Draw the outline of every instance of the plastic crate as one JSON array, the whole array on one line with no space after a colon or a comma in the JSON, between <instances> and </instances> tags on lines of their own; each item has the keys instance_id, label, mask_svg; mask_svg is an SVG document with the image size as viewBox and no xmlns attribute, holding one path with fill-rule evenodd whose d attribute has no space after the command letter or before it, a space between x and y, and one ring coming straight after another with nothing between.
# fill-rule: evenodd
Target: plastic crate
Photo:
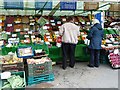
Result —
<instances>
[{"instance_id":1,"label":"plastic crate","mask_svg":"<svg viewBox=\"0 0 120 90\"><path fill-rule=\"evenodd\" d=\"M24 71L20 71L18 72L11 72L11 75L19 75L22 79L23 77L24 83L24 87L12 88L5 88L1 90L24 90L26 86L26 82L25 73ZM7 79L2 79L2 88L4 84L5 81L6 83Z\"/></svg>"},{"instance_id":2,"label":"plastic crate","mask_svg":"<svg viewBox=\"0 0 120 90\"><path fill-rule=\"evenodd\" d=\"M1 70L1 72L8 71L23 71L24 69L24 64L22 63L16 63L12 64L1 64L0 72Z\"/></svg>"},{"instance_id":3,"label":"plastic crate","mask_svg":"<svg viewBox=\"0 0 120 90\"><path fill-rule=\"evenodd\" d=\"M46 74L52 72L52 61L48 61L50 62L46 62L41 64L28 64L28 76L38 76L44 74Z\"/></svg>"},{"instance_id":4,"label":"plastic crate","mask_svg":"<svg viewBox=\"0 0 120 90\"><path fill-rule=\"evenodd\" d=\"M34 50L42 49L46 52L44 53L49 55L49 52L48 45L44 43L45 44L34 44L33 47Z\"/></svg>"},{"instance_id":5,"label":"plastic crate","mask_svg":"<svg viewBox=\"0 0 120 90\"><path fill-rule=\"evenodd\" d=\"M7 47L3 46L2 48L1 46L0 55L8 55L9 52L11 52L15 53L16 49L16 47Z\"/></svg>"},{"instance_id":6,"label":"plastic crate","mask_svg":"<svg viewBox=\"0 0 120 90\"><path fill-rule=\"evenodd\" d=\"M50 74L46 74L32 77L28 77L28 85L37 84L43 82L54 81L54 74L52 73L48 73Z\"/></svg>"}]
</instances>

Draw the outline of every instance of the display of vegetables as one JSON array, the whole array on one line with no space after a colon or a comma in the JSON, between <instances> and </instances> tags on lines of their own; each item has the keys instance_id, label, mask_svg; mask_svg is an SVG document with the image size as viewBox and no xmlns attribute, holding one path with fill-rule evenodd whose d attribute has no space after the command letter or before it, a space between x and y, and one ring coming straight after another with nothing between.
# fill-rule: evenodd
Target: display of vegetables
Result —
<instances>
[{"instance_id":1,"label":"display of vegetables","mask_svg":"<svg viewBox=\"0 0 120 90\"><path fill-rule=\"evenodd\" d=\"M120 68L120 55L118 54L110 53L109 56L108 56L110 61L113 68Z\"/></svg>"},{"instance_id":2,"label":"display of vegetables","mask_svg":"<svg viewBox=\"0 0 120 90\"><path fill-rule=\"evenodd\" d=\"M27 63L30 64L39 64L47 62L49 62L51 59L47 57L43 57L40 59L27 59Z\"/></svg>"},{"instance_id":3,"label":"display of vegetables","mask_svg":"<svg viewBox=\"0 0 120 90\"><path fill-rule=\"evenodd\" d=\"M0 64L11 64L16 63L23 62L23 59L21 58L19 58L15 55L7 55L3 56L0 56Z\"/></svg>"},{"instance_id":4,"label":"display of vegetables","mask_svg":"<svg viewBox=\"0 0 120 90\"><path fill-rule=\"evenodd\" d=\"M3 85L2 89L6 88L10 88L8 89L12 90L12 88L21 88L25 87L24 79L18 75L12 75L11 77L6 80L3 84Z\"/></svg>"}]
</instances>

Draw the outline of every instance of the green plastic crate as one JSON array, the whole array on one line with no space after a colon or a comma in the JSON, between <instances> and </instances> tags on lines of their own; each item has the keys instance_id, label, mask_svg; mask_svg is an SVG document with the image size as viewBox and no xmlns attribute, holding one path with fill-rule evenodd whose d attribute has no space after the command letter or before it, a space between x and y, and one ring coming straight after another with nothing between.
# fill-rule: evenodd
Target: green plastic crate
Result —
<instances>
[{"instance_id":1,"label":"green plastic crate","mask_svg":"<svg viewBox=\"0 0 120 90\"><path fill-rule=\"evenodd\" d=\"M39 64L28 64L28 76L37 76L50 73L51 71L52 73L52 61L48 61L50 62L47 62Z\"/></svg>"},{"instance_id":2,"label":"green plastic crate","mask_svg":"<svg viewBox=\"0 0 120 90\"><path fill-rule=\"evenodd\" d=\"M11 72L11 75L18 75L24 79L24 87L21 87L21 88L7 88L7 89L5 89L5 90L25 90L25 87L26 87L26 78L25 78L25 72L24 71L19 71L19 72ZM5 79L2 80L2 86L4 84L4 82L6 82L7 80ZM4 89L3 89L4 90Z\"/></svg>"},{"instance_id":3,"label":"green plastic crate","mask_svg":"<svg viewBox=\"0 0 120 90\"><path fill-rule=\"evenodd\" d=\"M9 47L3 46L5 47L2 47L0 51L0 55L6 55L10 52L11 52L15 53L17 48L18 47Z\"/></svg>"},{"instance_id":4,"label":"green plastic crate","mask_svg":"<svg viewBox=\"0 0 120 90\"><path fill-rule=\"evenodd\" d=\"M33 50L43 49L46 53L47 54L49 55L49 50L48 45L44 43L45 44L33 44Z\"/></svg>"}]
</instances>

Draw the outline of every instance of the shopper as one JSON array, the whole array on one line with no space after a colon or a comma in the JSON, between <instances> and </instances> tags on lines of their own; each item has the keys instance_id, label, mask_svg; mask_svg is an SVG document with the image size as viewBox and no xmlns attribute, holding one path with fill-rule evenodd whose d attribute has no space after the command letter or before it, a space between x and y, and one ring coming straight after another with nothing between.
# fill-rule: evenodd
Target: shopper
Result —
<instances>
[{"instance_id":1,"label":"shopper","mask_svg":"<svg viewBox=\"0 0 120 90\"><path fill-rule=\"evenodd\" d=\"M95 19L91 20L93 21L93 25L90 29L90 31L87 37L90 41L89 50L90 48L90 61L88 65L90 67L95 67L93 66L98 67L99 67L100 64L99 61L100 52L102 39L104 34L104 32L100 23L99 20Z\"/></svg>"},{"instance_id":2,"label":"shopper","mask_svg":"<svg viewBox=\"0 0 120 90\"><path fill-rule=\"evenodd\" d=\"M59 32L62 37L62 51L63 55L62 68L65 69L66 69L67 65L67 59L68 55L70 59L69 61L69 65L72 69L74 67L75 63L75 49L76 45L78 42L78 37L80 34L79 27L78 26L74 24L74 18L72 17L67 17L67 22L62 25L59 30Z\"/></svg>"}]
</instances>

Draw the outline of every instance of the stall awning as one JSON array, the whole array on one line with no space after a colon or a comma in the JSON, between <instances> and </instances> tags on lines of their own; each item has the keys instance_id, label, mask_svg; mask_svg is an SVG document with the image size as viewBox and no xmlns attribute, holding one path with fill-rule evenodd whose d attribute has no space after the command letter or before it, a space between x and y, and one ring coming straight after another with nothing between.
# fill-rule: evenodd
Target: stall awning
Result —
<instances>
[{"instance_id":1,"label":"stall awning","mask_svg":"<svg viewBox=\"0 0 120 90\"><path fill-rule=\"evenodd\" d=\"M111 1L113 3L118 3L119 0L76 0L77 4L76 2L76 9L74 10L61 10L60 8L60 4L59 7L55 7L60 3L60 0L50 0L51 1L52 3L52 9L48 10L44 8L46 7L43 7L43 8L39 10L35 10L35 4L36 0L27 0L23 0L23 9L13 9L15 10L11 9L5 9L4 6L4 0L0 0L0 15L32 15L39 14L49 16L47 15L59 16L63 16L67 15L65 16L72 15L86 15L90 14L89 9L87 12L84 8L84 2L89 2L87 1L91 2L95 1L99 3L98 9L93 12L93 13L97 13L101 11L105 11L109 10ZM48 0L41 0L40 1L45 1L47 1L45 2L50 1ZM15 0L16 2L19 0ZM63 0L66 1L68 0ZM38 0L36 1L39 1L39 0Z\"/></svg>"}]
</instances>

